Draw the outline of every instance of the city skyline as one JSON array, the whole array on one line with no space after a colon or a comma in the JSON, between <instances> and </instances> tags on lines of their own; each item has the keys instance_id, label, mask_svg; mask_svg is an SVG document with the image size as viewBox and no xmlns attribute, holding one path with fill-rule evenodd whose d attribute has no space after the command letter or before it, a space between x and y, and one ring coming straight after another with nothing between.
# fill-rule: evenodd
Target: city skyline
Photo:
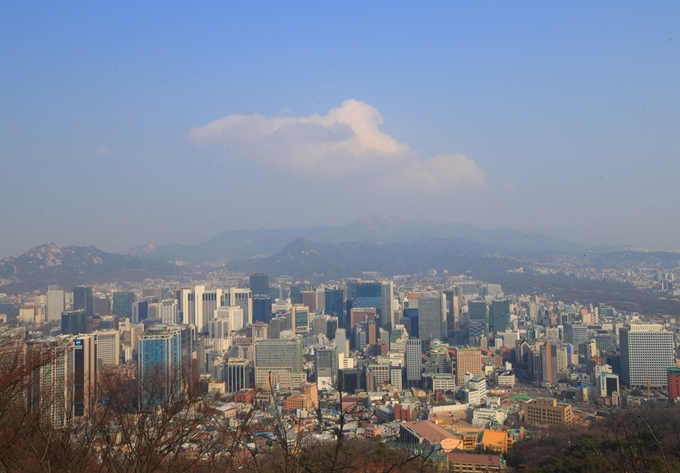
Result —
<instances>
[{"instance_id":1,"label":"city skyline","mask_svg":"<svg viewBox=\"0 0 680 473\"><path fill-rule=\"evenodd\" d=\"M198 243L226 230L344 225L373 214L443 222L466 222L482 228L504 227L537 232L588 246L617 245L680 249L680 49L677 31L680 4L635 2L618 4L527 3L482 5L467 2L418 4L398 3L191 5L171 2L164 5L62 4L39 5L3 4L0 22L0 180L0 257L15 256L51 240L60 246L91 245L116 253L147 244Z\"/></svg>"}]
</instances>

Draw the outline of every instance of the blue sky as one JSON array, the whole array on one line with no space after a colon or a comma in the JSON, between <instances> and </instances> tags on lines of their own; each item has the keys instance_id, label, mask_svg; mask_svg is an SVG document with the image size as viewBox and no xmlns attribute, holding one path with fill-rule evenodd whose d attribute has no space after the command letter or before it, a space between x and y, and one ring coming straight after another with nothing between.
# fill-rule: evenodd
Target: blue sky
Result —
<instances>
[{"instance_id":1,"label":"blue sky","mask_svg":"<svg viewBox=\"0 0 680 473\"><path fill-rule=\"evenodd\" d=\"M366 215L383 214L540 232L581 243L680 248L680 4L676 2L537 2L233 2L137 2L1 3L0 8L0 256L16 255L41 243L95 245L108 251L124 251L141 244L196 243L224 230L346 224Z\"/></svg>"}]
</instances>

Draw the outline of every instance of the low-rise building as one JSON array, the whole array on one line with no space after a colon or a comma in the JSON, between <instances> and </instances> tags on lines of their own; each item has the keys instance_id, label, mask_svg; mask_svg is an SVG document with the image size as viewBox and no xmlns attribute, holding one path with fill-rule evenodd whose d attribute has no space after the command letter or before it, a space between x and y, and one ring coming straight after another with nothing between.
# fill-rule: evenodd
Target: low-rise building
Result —
<instances>
[{"instance_id":1,"label":"low-rise building","mask_svg":"<svg viewBox=\"0 0 680 473\"><path fill-rule=\"evenodd\" d=\"M547 425L573 425L573 410L571 404L559 404L556 399L542 398L531 400L525 404L525 414L526 422L530 424Z\"/></svg>"}]
</instances>

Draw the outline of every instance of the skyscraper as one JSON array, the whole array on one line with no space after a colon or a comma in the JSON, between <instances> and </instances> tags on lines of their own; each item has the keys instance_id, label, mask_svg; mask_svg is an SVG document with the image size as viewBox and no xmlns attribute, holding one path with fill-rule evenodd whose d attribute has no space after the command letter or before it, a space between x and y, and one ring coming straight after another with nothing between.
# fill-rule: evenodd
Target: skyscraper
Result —
<instances>
[{"instance_id":1,"label":"skyscraper","mask_svg":"<svg viewBox=\"0 0 680 473\"><path fill-rule=\"evenodd\" d=\"M182 373L182 338L180 328L168 328L160 325L159 327L150 327L149 331L139 336L139 361L138 365L140 386L142 390L141 407L145 409L154 408L164 404L168 399L179 395L183 381L182 377L188 373Z\"/></svg>"},{"instance_id":2,"label":"skyscraper","mask_svg":"<svg viewBox=\"0 0 680 473\"><path fill-rule=\"evenodd\" d=\"M472 300L468 301L468 320L470 321L474 320L483 322L486 326L488 323L488 311L486 302L482 299L483 300Z\"/></svg>"},{"instance_id":3,"label":"skyscraper","mask_svg":"<svg viewBox=\"0 0 680 473\"><path fill-rule=\"evenodd\" d=\"M253 323L258 322L263 322L268 324L272 317L272 299L268 295L262 294L253 295L252 301L253 313Z\"/></svg>"},{"instance_id":4,"label":"skyscraper","mask_svg":"<svg viewBox=\"0 0 680 473\"><path fill-rule=\"evenodd\" d=\"M301 304L296 304L292 306L291 312L293 323L294 333L307 333L309 332L311 320L310 319L310 311L308 307Z\"/></svg>"},{"instance_id":5,"label":"skyscraper","mask_svg":"<svg viewBox=\"0 0 680 473\"><path fill-rule=\"evenodd\" d=\"M177 300L171 299L167 299L162 301L160 306L161 312L161 317L162 323L170 325L180 324L178 306Z\"/></svg>"},{"instance_id":6,"label":"skyscraper","mask_svg":"<svg viewBox=\"0 0 680 473\"><path fill-rule=\"evenodd\" d=\"M132 318L132 305L135 300L135 294L132 292L114 292L113 297L113 303L112 314L118 316L122 321L126 318Z\"/></svg>"},{"instance_id":7,"label":"skyscraper","mask_svg":"<svg viewBox=\"0 0 680 473\"><path fill-rule=\"evenodd\" d=\"M399 322L393 318L395 317L393 304L394 300L393 281L383 281L381 284L381 302L380 321L381 327L390 330Z\"/></svg>"},{"instance_id":8,"label":"skyscraper","mask_svg":"<svg viewBox=\"0 0 680 473\"><path fill-rule=\"evenodd\" d=\"M252 295L269 295L269 276L265 273L255 273L250 275L250 279L249 280L250 284L250 288Z\"/></svg>"},{"instance_id":9,"label":"skyscraper","mask_svg":"<svg viewBox=\"0 0 680 473\"><path fill-rule=\"evenodd\" d=\"M85 310L64 311L61 316L61 333L65 335L68 334L76 335L87 332L86 326L87 318Z\"/></svg>"},{"instance_id":10,"label":"skyscraper","mask_svg":"<svg viewBox=\"0 0 680 473\"><path fill-rule=\"evenodd\" d=\"M443 340L446 332L446 301L443 293L425 293L419 295L418 302L418 328L419 338L426 342L434 339Z\"/></svg>"},{"instance_id":11,"label":"skyscraper","mask_svg":"<svg viewBox=\"0 0 680 473\"><path fill-rule=\"evenodd\" d=\"M97 377L96 372L95 339L94 335L81 335L75 339L73 348L74 352L74 390L73 397L74 399L73 412L74 417L88 417L96 399L96 381Z\"/></svg>"},{"instance_id":12,"label":"skyscraper","mask_svg":"<svg viewBox=\"0 0 680 473\"><path fill-rule=\"evenodd\" d=\"M629 327L624 327L620 332L621 368L621 382L629 388L642 387L646 388L649 382L649 387L666 387L668 382L667 375L667 368L674 366L674 333L664 330L662 324L631 323Z\"/></svg>"},{"instance_id":13,"label":"skyscraper","mask_svg":"<svg viewBox=\"0 0 680 473\"><path fill-rule=\"evenodd\" d=\"M341 288L327 288L325 290L325 313L328 315L333 316L338 318L339 327L343 328L347 328L347 319L345 315L345 291Z\"/></svg>"},{"instance_id":14,"label":"skyscraper","mask_svg":"<svg viewBox=\"0 0 680 473\"><path fill-rule=\"evenodd\" d=\"M84 310L86 317L90 317L94 315L94 309L93 288L84 286L75 286L73 292L73 310Z\"/></svg>"},{"instance_id":15,"label":"skyscraper","mask_svg":"<svg viewBox=\"0 0 680 473\"><path fill-rule=\"evenodd\" d=\"M494 299L491 304L490 315L491 329L495 338L497 333L505 330L510 327L510 301L507 299Z\"/></svg>"},{"instance_id":16,"label":"skyscraper","mask_svg":"<svg viewBox=\"0 0 680 473\"><path fill-rule=\"evenodd\" d=\"M95 351L96 362L97 369L102 366L113 365L118 365L120 362L120 332L117 330L102 330L94 333Z\"/></svg>"},{"instance_id":17,"label":"skyscraper","mask_svg":"<svg viewBox=\"0 0 680 473\"><path fill-rule=\"evenodd\" d=\"M574 349L574 353L579 353L579 345L587 343L589 340L588 333L588 329L587 325L580 323L563 323L564 331L564 341L573 345Z\"/></svg>"},{"instance_id":18,"label":"skyscraper","mask_svg":"<svg viewBox=\"0 0 680 473\"><path fill-rule=\"evenodd\" d=\"M148 318L149 310L148 312L149 302L145 300L135 301L132 306L132 317L131 321L134 325L142 322Z\"/></svg>"},{"instance_id":19,"label":"skyscraper","mask_svg":"<svg viewBox=\"0 0 680 473\"><path fill-rule=\"evenodd\" d=\"M422 373L422 347L421 340L413 338L409 338L406 343L406 347L405 360L407 385L412 386L419 385L421 380Z\"/></svg>"},{"instance_id":20,"label":"skyscraper","mask_svg":"<svg viewBox=\"0 0 680 473\"><path fill-rule=\"evenodd\" d=\"M46 318L48 322L53 321L61 321L61 315L65 310L65 291L58 286L49 286L48 289L46 299Z\"/></svg>"}]
</instances>

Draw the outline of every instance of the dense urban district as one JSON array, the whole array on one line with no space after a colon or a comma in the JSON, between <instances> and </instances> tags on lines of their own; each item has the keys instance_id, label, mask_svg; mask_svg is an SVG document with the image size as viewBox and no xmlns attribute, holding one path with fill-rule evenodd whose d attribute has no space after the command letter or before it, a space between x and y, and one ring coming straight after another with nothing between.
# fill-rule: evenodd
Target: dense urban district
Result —
<instances>
[{"instance_id":1,"label":"dense urban district","mask_svg":"<svg viewBox=\"0 0 680 473\"><path fill-rule=\"evenodd\" d=\"M437 471L466 472L539 471L680 471L680 366L678 359L680 312L651 314L597 301L562 301L552 293L516 293L500 284L434 270L390 277L378 272L363 272L362 277L310 282L264 273L220 273L200 281L189 275L175 278L68 286L58 280L41 290L0 296L0 468L4 471L295 471ZM674 297L680 267L652 270L639 267L606 269L608 278L634 284L656 298ZM575 257L558 262L586 285L601 278ZM541 270L548 275L556 271L547 263Z\"/></svg>"}]
</instances>

